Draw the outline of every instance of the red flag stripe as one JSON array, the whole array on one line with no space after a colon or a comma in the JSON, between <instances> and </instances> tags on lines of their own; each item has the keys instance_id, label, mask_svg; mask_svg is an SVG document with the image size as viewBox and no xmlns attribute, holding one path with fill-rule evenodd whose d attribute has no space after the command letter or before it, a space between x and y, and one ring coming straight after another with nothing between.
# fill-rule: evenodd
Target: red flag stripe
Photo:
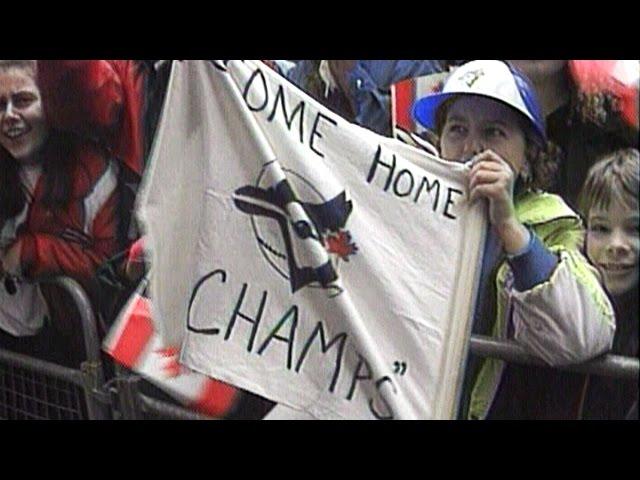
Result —
<instances>
[{"instance_id":1,"label":"red flag stripe","mask_svg":"<svg viewBox=\"0 0 640 480\"><path fill-rule=\"evenodd\" d=\"M129 368L133 369L153 334L153 326L150 315L150 311L148 299L142 297L138 297L127 314L126 324L113 349L111 355L119 362Z\"/></svg>"},{"instance_id":2,"label":"red flag stripe","mask_svg":"<svg viewBox=\"0 0 640 480\"><path fill-rule=\"evenodd\" d=\"M415 93L415 82L412 78L395 84L396 102L396 123L401 127L409 131L414 131L414 123L411 113L411 109L414 101Z\"/></svg>"},{"instance_id":3,"label":"red flag stripe","mask_svg":"<svg viewBox=\"0 0 640 480\"><path fill-rule=\"evenodd\" d=\"M236 388L225 383L208 378L205 382L196 400L189 406L199 412L214 417L222 417L229 413L235 402L237 392Z\"/></svg>"}]
</instances>

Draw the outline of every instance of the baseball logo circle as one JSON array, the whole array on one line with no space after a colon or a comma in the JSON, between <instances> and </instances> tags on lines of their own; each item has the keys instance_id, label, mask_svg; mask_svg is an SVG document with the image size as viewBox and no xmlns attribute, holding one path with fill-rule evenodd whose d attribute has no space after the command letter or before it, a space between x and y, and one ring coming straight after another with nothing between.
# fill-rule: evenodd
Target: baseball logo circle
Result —
<instances>
[{"instance_id":1,"label":"baseball logo circle","mask_svg":"<svg viewBox=\"0 0 640 480\"><path fill-rule=\"evenodd\" d=\"M260 250L263 256L276 272L286 280L290 279L287 253L282 235L275 223L269 219L252 214L251 219L251 225ZM326 202L325 198L315 186L299 174L290 169L282 168L292 186L295 190L297 195L303 200L315 203ZM266 188L266 166L261 172L256 182L256 186L260 188ZM338 264L337 259L333 259L334 268L338 269ZM321 288L320 286L311 284L309 287L316 288Z\"/></svg>"}]
</instances>

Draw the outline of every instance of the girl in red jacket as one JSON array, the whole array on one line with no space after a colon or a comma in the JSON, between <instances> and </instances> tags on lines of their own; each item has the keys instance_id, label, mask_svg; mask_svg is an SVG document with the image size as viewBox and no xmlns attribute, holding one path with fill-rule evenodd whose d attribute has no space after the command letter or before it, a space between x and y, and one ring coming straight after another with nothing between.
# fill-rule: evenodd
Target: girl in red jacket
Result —
<instances>
[{"instance_id":1,"label":"girl in red jacket","mask_svg":"<svg viewBox=\"0 0 640 480\"><path fill-rule=\"evenodd\" d=\"M139 162L141 153L136 128L130 127L138 120L121 107L125 104L123 81L126 77L126 62L47 62L0 60L0 328L14 337L34 336L45 324L52 302L45 302L39 287L33 282L43 278L61 275L73 277L88 290L97 267L123 247L118 234L119 181L121 169ZM128 123L129 136L109 136L111 125ZM116 162L116 154L124 161Z\"/></svg>"}]
</instances>

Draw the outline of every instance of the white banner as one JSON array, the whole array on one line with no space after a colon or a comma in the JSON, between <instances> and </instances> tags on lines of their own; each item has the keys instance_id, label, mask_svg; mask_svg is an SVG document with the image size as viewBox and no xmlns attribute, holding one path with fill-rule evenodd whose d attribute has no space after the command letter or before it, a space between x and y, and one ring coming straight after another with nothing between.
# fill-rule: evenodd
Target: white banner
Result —
<instances>
[{"instance_id":1,"label":"white banner","mask_svg":"<svg viewBox=\"0 0 640 480\"><path fill-rule=\"evenodd\" d=\"M258 61L205 62L174 62L169 90L139 205L141 218L147 230L153 268L151 291L153 315L159 320L167 343L183 345L181 362L202 373L265 396L313 418L394 419L453 418L486 225L481 207L466 202L465 166L449 163L351 124L327 110Z\"/></svg>"}]
</instances>

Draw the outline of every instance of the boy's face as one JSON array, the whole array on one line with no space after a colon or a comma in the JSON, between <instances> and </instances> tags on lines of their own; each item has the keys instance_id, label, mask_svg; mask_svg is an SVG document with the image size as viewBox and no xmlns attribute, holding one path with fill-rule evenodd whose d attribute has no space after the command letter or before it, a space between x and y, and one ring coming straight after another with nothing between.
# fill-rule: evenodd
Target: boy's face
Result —
<instances>
[{"instance_id":1,"label":"boy's face","mask_svg":"<svg viewBox=\"0 0 640 480\"><path fill-rule=\"evenodd\" d=\"M603 276L606 288L613 295L618 296L636 288L638 284L640 243L638 206L630 207L617 200L613 200L607 210L596 206L590 210L588 218L587 242L587 254L592 263L599 269Z\"/></svg>"}]
</instances>

